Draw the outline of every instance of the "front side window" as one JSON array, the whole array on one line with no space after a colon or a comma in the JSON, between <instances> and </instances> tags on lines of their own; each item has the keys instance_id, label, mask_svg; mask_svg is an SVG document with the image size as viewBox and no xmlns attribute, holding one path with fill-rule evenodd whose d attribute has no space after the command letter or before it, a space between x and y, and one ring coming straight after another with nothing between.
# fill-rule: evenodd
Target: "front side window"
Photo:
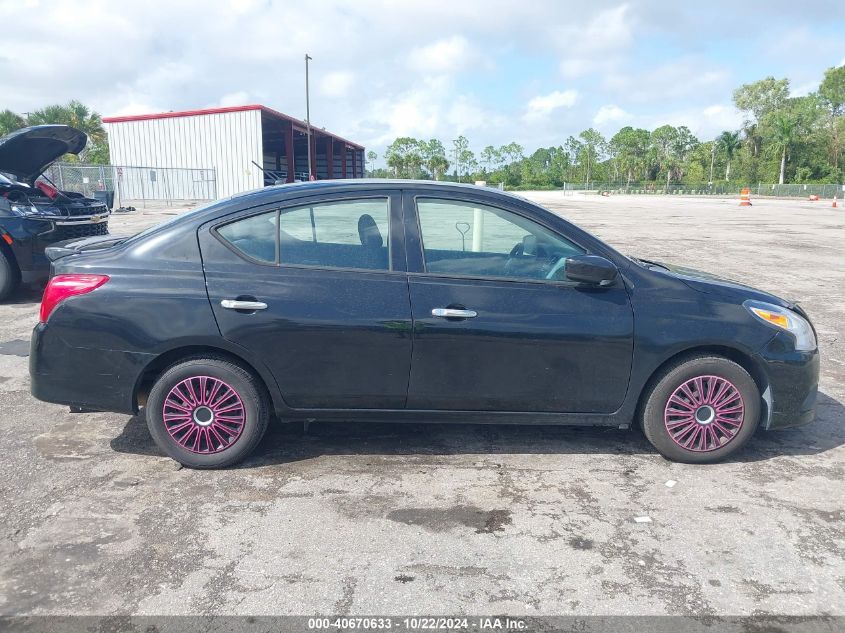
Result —
<instances>
[{"instance_id":1,"label":"front side window","mask_svg":"<svg viewBox=\"0 0 845 633\"><path fill-rule=\"evenodd\" d=\"M541 225L512 212L475 203L432 199L417 199L417 207L426 271L431 273L523 279L565 279L563 265L567 257L585 253L583 249Z\"/></svg>"},{"instance_id":2,"label":"front side window","mask_svg":"<svg viewBox=\"0 0 845 633\"><path fill-rule=\"evenodd\" d=\"M262 262L337 268L389 270L389 207L387 198L369 198L365 199L324 202L298 206L242 219L219 228L217 233L235 248L251 258Z\"/></svg>"}]
</instances>

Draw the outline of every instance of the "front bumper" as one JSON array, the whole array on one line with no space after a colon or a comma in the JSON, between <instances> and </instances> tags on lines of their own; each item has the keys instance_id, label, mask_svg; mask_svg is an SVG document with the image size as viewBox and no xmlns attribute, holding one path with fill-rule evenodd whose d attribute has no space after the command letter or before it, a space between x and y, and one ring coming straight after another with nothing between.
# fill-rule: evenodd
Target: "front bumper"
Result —
<instances>
[{"instance_id":1,"label":"front bumper","mask_svg":"<svg viewBox=\"0 0 845 633\"><path fill-rule=\"evenodd\" d=\"M50 272L50 263L44 254L45 248L59 241L76 238L107 234L109 215L92 216L60 216L30 217L16 218L13 225L10 221L7 231L13 241L11 248L14 255L24 283L34 283L46 281Z\"/></svg>"},{"instance_id":2,"label":"front bumper","mask_svg":"<svg viewBox=\"0 0 845 633\"><path fill-rule=\"evenodd\" d=\"M763 420L763 426L767 429L777 429L806 425L814 420L820 367L820 357L818 349L811 352L799 352L794 350L791 336L784 332L774 337L758 355L766 375L768 385L764 397L769 409Z\"/></svg>"},{"instance_id":3,"label":"front bumper","mask_svg":"<svg viewBox=\"0 0 845 633\"><path fill-rule=\"evenodd\" d=\"M31 392L34 397L43 401L88 409L131 414L135 413L134 390L143 368L155 357L151 354L104 349L80 348L71 346L47 324L39 323L32 332L29 362Z\"/></svg>"}]
</instances>

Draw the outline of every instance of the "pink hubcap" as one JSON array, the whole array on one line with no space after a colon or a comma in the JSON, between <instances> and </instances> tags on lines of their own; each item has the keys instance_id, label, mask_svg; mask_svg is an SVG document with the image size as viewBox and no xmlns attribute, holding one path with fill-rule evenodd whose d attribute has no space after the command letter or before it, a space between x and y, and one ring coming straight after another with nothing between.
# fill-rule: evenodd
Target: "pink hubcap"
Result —
<instances>
[{"instance_id":1,"label":"pink hubcap","mask_svg":"<svg viewBox=\"0 0 845 633\"><path fill-rule=\"evenodd\" d=\"M709 375L697 377L686 381L673 392L666 405L664 416L666 430L677 445L686 450L698 452L712 451L724 446L735 438L742 426L744 419L744 402L738 389L729 381L721 377Z\"/></svg>"},{"instance_id":2,"label":"pink hubcap","mask_svg":"<svg viewBox=\"0 0 845 633\"><path fill-rule=\"evenodd\" d=\"M201 454L213 454L224 450L236 442L242 433L245 421L245 408L239 395L230 385L216 378L205 376L197 376L183 380L173 387L165 399L163 407L163 418L166 429L172 439L183 448L191 452Z\"/></svg>"}]
</instances>

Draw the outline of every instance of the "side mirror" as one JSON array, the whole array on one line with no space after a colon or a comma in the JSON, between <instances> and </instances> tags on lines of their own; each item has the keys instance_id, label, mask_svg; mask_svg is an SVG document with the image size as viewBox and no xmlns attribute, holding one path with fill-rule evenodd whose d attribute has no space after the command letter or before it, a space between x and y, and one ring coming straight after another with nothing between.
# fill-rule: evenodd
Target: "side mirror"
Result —
<instances>
[{"instance_id":1,"label":"side mirror","mask_svg":"<svg viewBox=\"0 0 845 633\"><path fill-rule=\"evenodd\" d=\"M618 274L618 270L612 262L603 257L594 255L577 255L566 259L565 264L565 275L567 280L602 286L610 285L616 278Z\"/></svg>"}]
</instances>

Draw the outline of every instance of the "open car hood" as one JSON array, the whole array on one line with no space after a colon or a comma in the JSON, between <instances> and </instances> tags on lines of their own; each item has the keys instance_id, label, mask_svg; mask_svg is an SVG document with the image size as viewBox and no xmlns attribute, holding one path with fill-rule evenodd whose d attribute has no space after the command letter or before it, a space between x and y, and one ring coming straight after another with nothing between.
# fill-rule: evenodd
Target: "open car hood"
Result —
<instances>
[{"instance_id":1,"label":"open car hood","mask_svg":"<svg viewBox=\"0 0 845 633\"><path fill-rule=\"evenodd\" d=\"M31 184L44 170L50 164L66 153L78 154L85 146L87 142L86 134L75 128L65 125L40 125L16 130L0 139L0 171L13 174L19 179Z\"/></svg>"}]
</instances>

